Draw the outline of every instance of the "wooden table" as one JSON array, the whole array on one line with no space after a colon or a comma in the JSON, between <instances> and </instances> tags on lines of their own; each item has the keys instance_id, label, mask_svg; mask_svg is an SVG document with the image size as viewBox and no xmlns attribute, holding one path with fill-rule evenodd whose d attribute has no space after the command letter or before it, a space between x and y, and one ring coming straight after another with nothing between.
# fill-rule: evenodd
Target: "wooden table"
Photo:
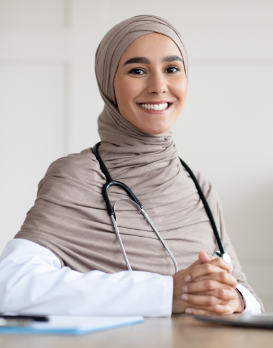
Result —
<instances>
[{"instance_id":1,"label":"wooden table","mask_svg":"<svg viewBox=\"0 0 273 348\"><path fill-rule=\"evenodd\" d=\"M193 347L210 348L250 348L254 347L262 348L273 347L273 330L242 328L235 328L220 326L196 321L191 317L181 316L179 317L146 319L145 323L138 324L116 329L95 333L93 333L78 337L72 336L12 336L0 335L0 348L88 348L136 348L168 348L185 347L189 348Z\"/></svg>"}]
</instances>

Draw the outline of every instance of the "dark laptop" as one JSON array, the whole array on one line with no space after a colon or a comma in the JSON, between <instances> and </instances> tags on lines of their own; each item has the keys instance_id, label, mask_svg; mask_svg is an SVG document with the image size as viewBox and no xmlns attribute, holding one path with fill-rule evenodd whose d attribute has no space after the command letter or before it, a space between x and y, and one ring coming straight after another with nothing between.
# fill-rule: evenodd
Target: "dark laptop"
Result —
<instances>
[{"instance_id":1,"label":"dark laptop","mask_svg":"<svg viewBox=\"0 0 273 348\"><path fill-rule=\"evenodd\" d=\"M262 328L273 329L273 313L265 313L261 314L237 314L221 316L194 316L194 319L207 322L219 324L232 326L249 327Z\"/></svg>"}]
</instances>

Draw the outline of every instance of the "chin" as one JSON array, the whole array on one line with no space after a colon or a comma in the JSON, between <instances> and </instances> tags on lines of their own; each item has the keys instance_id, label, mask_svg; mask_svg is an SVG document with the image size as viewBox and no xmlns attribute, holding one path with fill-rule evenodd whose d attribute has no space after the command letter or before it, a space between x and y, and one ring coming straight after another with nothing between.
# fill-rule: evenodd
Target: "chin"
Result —
<instances>
[{"instance_id":1,"label":"chin","mask_svg":"<svg viewBox=\"0 0 273 348\"><path fill-rule=\"evenodd\" d=\"M151 118L150 120L146 118L144 122L143 118L141 121L143 121L138 124L142 127L137 127L139 128L143 131L148 134L155 135L159 135L164 133L168 131L172 126L176 119L176 117L171 117L171 115L167 116L169 117L161 117Z\"/></svg>"},{"instance_id":2,"label":"chin","mask_svg":"<svg viewBox=\"0 0 273 348\"><path fill-rule=\"evenodd\" d=\"M140 129L146 133L149 134L153 135L157 135L162 134L166 132L170 129L172 125L167 125L169 126L163 125L165 126L160 125L156 126L152 125L154 126L141 127Z\"/></svg>"}]
</instances>

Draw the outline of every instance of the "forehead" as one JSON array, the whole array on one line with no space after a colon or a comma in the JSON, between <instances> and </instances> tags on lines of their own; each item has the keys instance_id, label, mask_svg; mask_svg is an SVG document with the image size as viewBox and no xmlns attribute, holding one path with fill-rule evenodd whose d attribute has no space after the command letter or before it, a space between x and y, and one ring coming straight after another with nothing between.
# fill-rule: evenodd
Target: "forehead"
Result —
<instances>
[{"instance_id":1,"label":"forehead","mask_svg":"<svg viewBox=\"0 0 273 348\"><path fill-rule=\"evenodd\" d=\"M135 57L148 57L151 61L160 60L164 57L172 55L177 55L183 60L182 54L177 46L174 41L167 36L161 34L155 33L144 35L138 38L131 43L127 48L123 54L120 60L120 65L129 59Z\"/></svg>"}]
</instances>

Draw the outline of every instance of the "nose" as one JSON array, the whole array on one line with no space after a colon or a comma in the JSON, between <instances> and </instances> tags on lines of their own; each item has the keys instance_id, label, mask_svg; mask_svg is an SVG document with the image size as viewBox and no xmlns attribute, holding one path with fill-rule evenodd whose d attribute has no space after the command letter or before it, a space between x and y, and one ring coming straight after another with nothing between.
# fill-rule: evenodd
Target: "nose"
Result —
<instances>
[{"instance_id":1,"label":"nose","mask_svg":"<svg viewBox=\"0 0 273 348\"><path fill-rule=\"evenodd\" d=\"M165 77L163 73L161 72L155 72L153 73L152 73L148 81L148 93L157 94L159 95L167 92L167 82Z\"/></svg>"}]
</instances>

